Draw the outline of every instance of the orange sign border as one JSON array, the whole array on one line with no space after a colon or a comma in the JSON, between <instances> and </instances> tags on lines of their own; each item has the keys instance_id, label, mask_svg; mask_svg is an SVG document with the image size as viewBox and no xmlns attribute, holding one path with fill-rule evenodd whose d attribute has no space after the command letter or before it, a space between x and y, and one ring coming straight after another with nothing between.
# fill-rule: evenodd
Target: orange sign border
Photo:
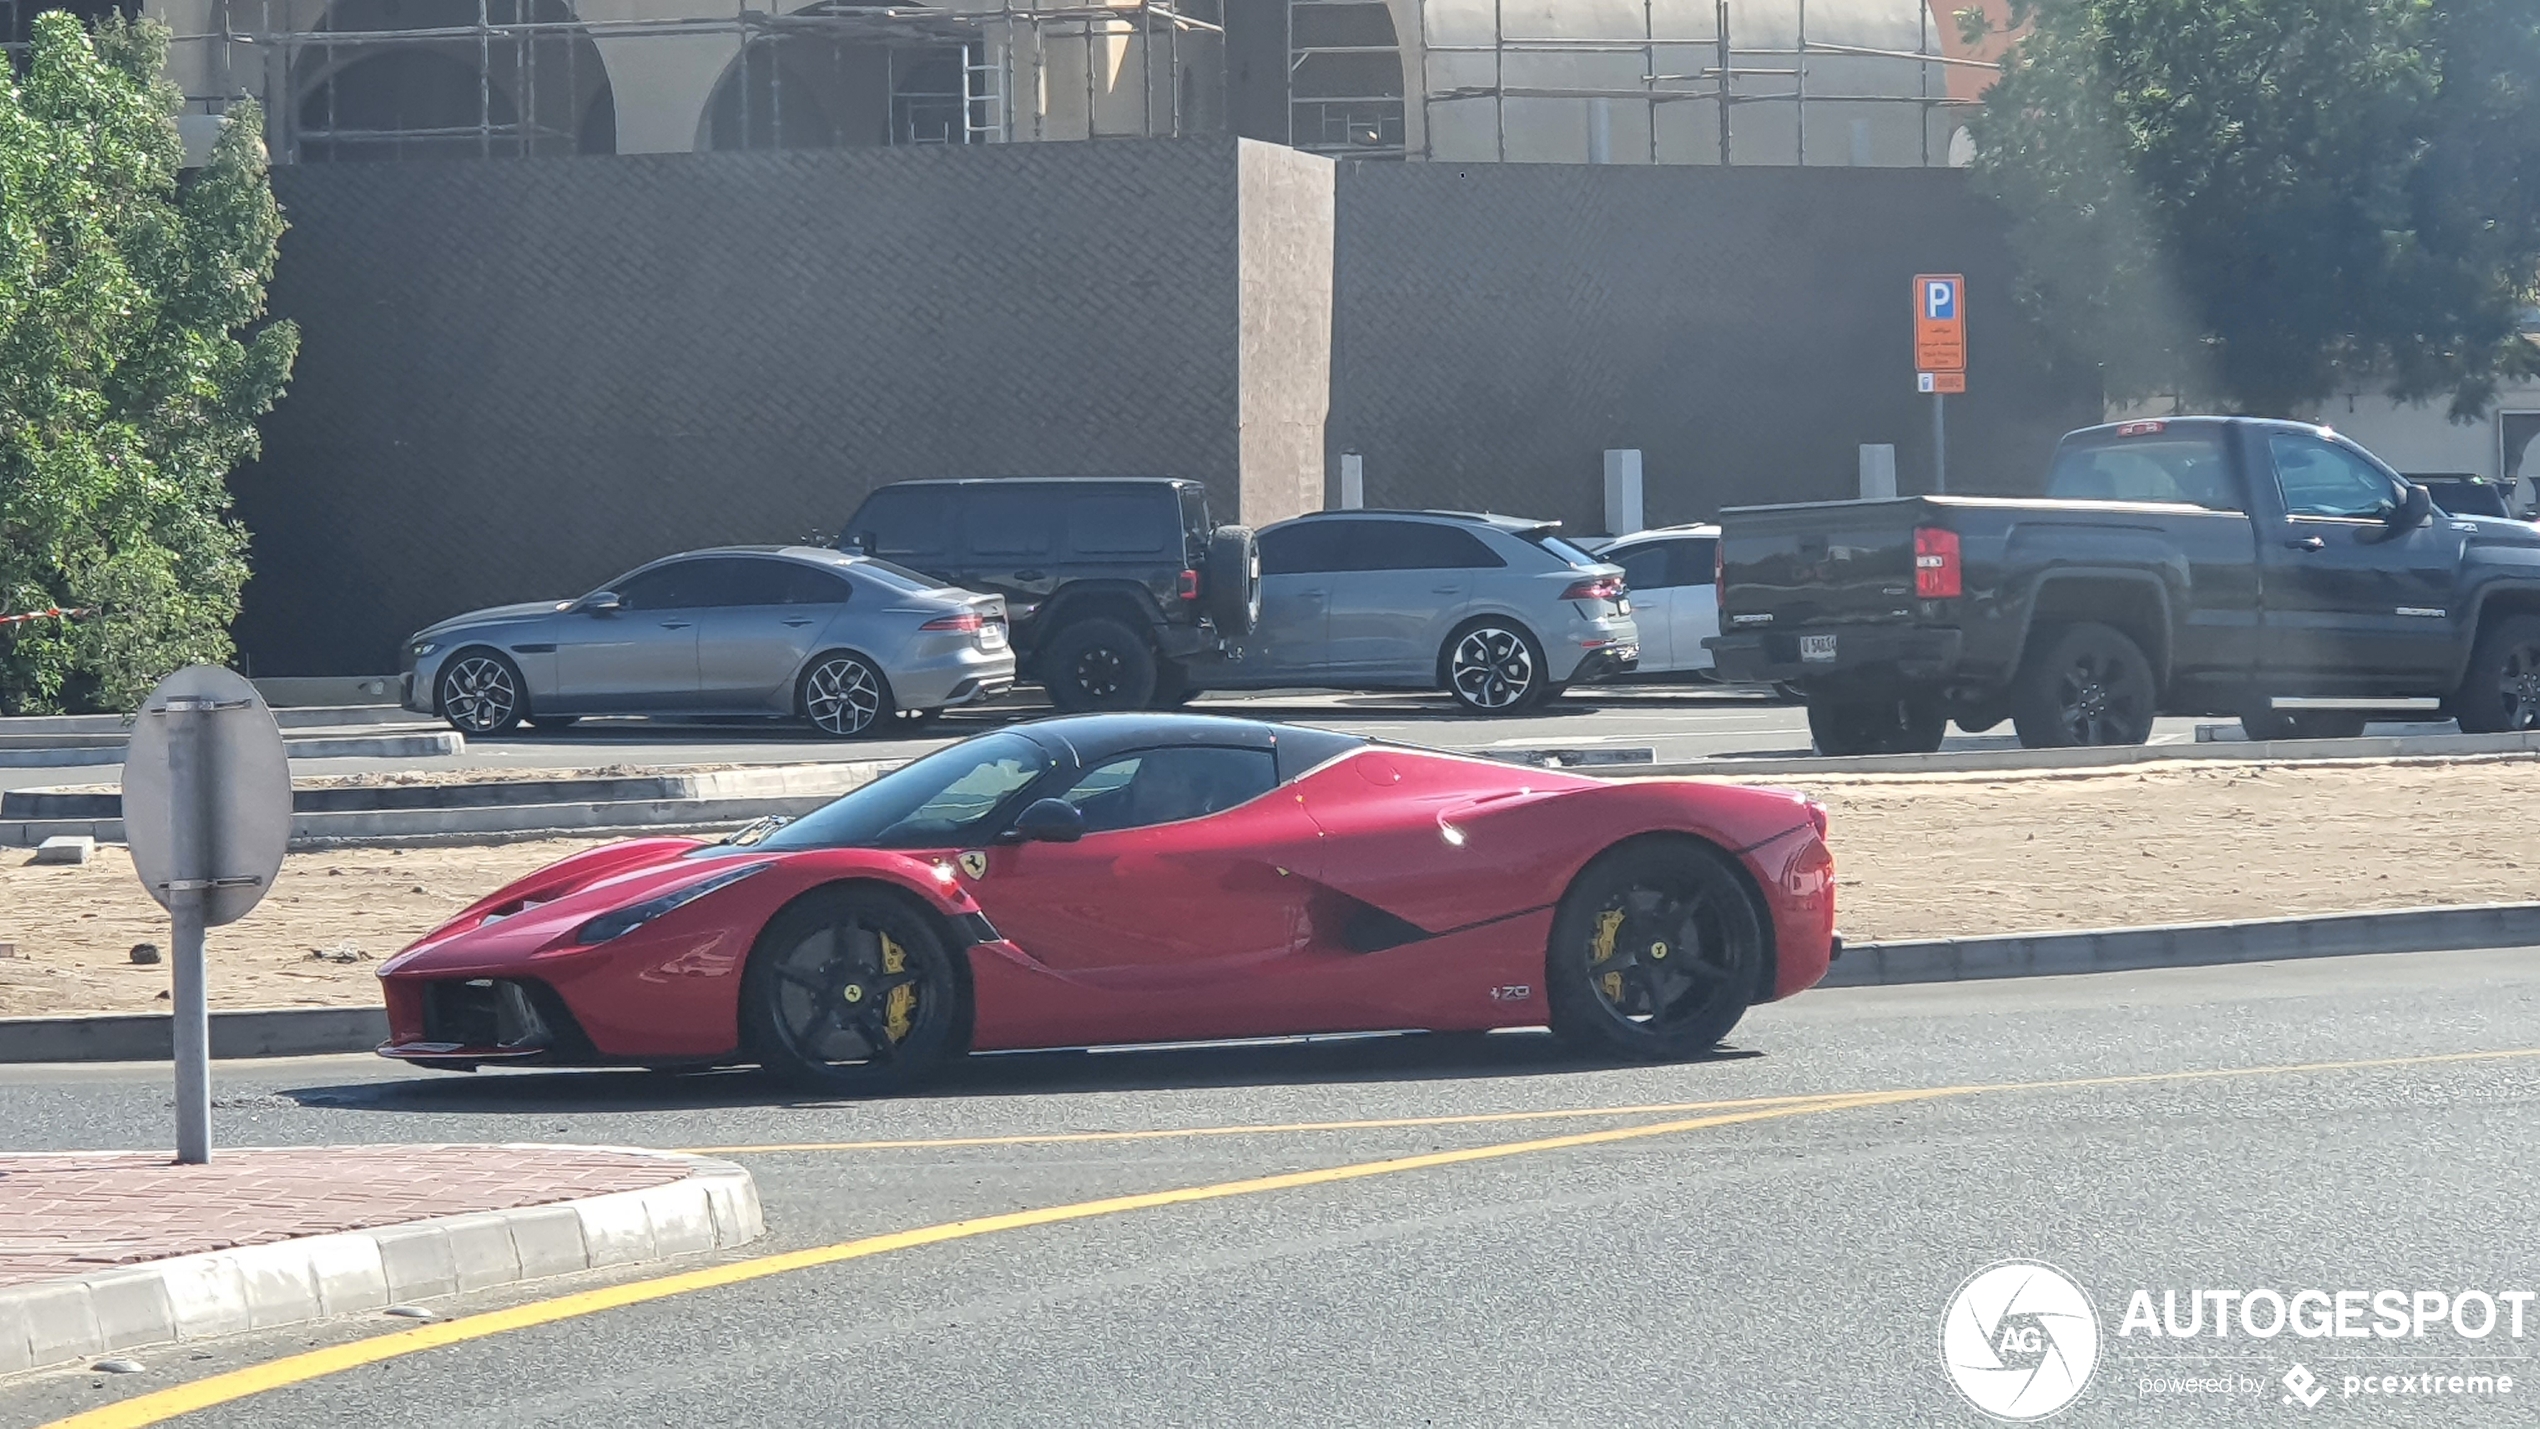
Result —
<instances>
[{"instance_id":1,"label":"orange sign border","mask_svg":"<svg viewBox=\"0 0 2540 1429\"><path fill-rule=\"evenodd\" d=\"M1925 273L1914 276L1912 298L1914 317L1915 366L1917 371L1964 373L1966 365L1966 337L1965 324L1967 301L1966 281L1962 274ZM1924 316L1924 298L1927 283L1946 280L1954 284L1957 294L1956 315L1948 319L1931 319Z\"/></svg>"}]
</instances>

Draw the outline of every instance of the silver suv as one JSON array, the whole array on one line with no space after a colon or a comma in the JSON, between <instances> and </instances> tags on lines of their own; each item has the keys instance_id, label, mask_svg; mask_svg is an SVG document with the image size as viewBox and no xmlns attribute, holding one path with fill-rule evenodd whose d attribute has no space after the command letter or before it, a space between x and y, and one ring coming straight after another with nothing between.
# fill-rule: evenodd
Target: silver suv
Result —
<instances>
[{"instance_id":1,"label":"silver suv","mask_svg":"<svg viewBox=\"0 0 2540 1429\"><path fill-rule=\"evenodd\" d=\"M1620 569L1561 539L1557 523L1454 512L1349 510L1306 515L1260 529L1261 611L1255 630L1189 670L1196 688L1444 689L1469 711L1500 714L1525 710L1574 683L1604 679L1635 669L1640 641Z\"/></svg>"}]
</instances>

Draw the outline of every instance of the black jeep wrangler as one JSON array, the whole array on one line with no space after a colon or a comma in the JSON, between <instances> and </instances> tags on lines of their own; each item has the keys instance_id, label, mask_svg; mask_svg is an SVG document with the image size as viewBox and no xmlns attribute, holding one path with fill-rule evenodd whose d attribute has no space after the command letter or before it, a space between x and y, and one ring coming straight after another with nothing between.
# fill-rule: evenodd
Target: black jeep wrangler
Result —
<instances>
[{"instance_id":1,"label":"black jeep wrangler","mask_svg":"<svg viewBox=\"0 0 2540 1429\"><path fill-rule=\"evenodd\" d=\"M1252 629L1260 608L1259 556L1249 528L1212 525L1202 483L1176 478L1006 478L905 481L874 490L841 530L837 547L883 558L952 585L1006 597L1021 672L1041 683L1062 712L1175 706L1190 697L1182 663Z\"/></svg>"}]
</instances>

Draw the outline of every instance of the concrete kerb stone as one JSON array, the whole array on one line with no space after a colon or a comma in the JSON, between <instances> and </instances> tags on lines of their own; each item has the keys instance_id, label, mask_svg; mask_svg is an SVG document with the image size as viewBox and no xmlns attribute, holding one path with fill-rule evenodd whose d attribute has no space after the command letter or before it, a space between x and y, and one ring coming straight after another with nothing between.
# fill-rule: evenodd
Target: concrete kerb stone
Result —
<instances>
[{"instance_id":1,"label":"concrete kerb stone","mask_svg":"<svg viewBox=\"0 0 2540 1429\"><path fill-rule=\"evenodd\" d=\"M465 752L464 737L453 729L405 733L290 735L284 741L287 757L294 759L356 758L417 758L455 756ZM102 741L83 738L72 744L14 748L0 747L0 767L62 767L120 765L126 749L124 740Z\"/></svg>"},{"instance_id":2,"label":"concrete kerb stone","mask_svg":"<svg viewBox=\"0 0 2540 1429\"><path fill-rule=\"evenodd\" d=\"M211 1014L211 1053L216 1059L311 1055L370 1050L388 1038L384 1007L350 1007L218 1010ZM165 1012L51 1017L0 1018L0 1063L167 1060L172 1054L172 1015Z\"/></svg>"},{"instance_id":3,"label":"concrete kerb stone","mask_svg":"<svg viewBox=\"0 0 2540 1429\"><path fill-rule=\"evenodd\" d=\"M2333 956L2540 945L2540 903L2513 903L1975 938L1852 944L1846 948L1821 986L1854 987L2214 965Z\"/></svg>"},{"instance_id":4,"label":"concrete kerb stone","mask_svg":"<svg viewBox=\"0 0 2540 1429\"><path fill-rule=\"evenodd\" d=\"M891 762L848 763L705 771L620 780L546 780L447 786L449 804L411 806L412 788L398 790L397 808L300 808L293 816L292 845L313 848L416 841L490 842L504 837L700 830L732 827L769 815L800 816L898 766ZM0 846L36 846L49 836L76 835L116 844L126 839L118 808L103 795L63 795L50 802L79 811L73 816L43 816L49 790L20 790L6 796L9 807L40 812L0 822ZM527 798L505 803L499 794L509 787ZM587 784L596 797L571 797ZM327 798L310 802L340 803L331 789Z\"/></svg>"},{"instance_id":5,"label":"concrete kerb stone","mask_svg":"<svg viewBox=\"0 0 2540 1429\"><path fill-rule=\"evenodd\" d=\"M1743 758L1729 757L1599 771L1619 777L1683 776L1734 777L1806 773L1825 774L1968 773L2034 770L2085 770L2166 761L2222 761L2275 764L2316 761L2469 758L2540 752L2540 731L2484 735L2379 736L2337 740L2248 741L2088 747L2071 749L1946 750L1934 753L1836 757L1808 756Z\"/></svg>"},{"instance_id":6,"label":"concrete kerb stone","mask_svg":"<svg viewBox=\"0 0 2540 1429\"><path fill-rule=\"evenodd\" d=\"M362 1231L322 1235L121 1267L88 1276L0 1287L0 1376L135 1349L382 1309L388 1305L596 1268L641 1264L746 1244L764 1230L757 1190L747 1170L731 1162L636 1148L611 1148L686 1162L687 1176L661 1186L506 1211L478 1212ZM600 1244L585 1242L584 1226L595 1221L608 1230Z\"/></svg>"}]
</instances>

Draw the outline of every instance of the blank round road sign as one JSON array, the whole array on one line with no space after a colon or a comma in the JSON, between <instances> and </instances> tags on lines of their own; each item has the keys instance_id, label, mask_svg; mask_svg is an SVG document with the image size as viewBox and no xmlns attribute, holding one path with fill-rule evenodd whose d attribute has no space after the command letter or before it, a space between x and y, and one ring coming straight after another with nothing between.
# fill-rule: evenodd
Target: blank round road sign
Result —
<instances>
[{"instance_id":1,"label":"blank round road sign","mask_svg":"<svg viewBox=\"0 0 2540 1429\"><path fill-rule=\"evenodd\" d=\"M163 907L170 902L175 821L169 751L175 723L190 720L200 732L200 784L208 807L198 812L211 867L202 873L210 884L204 901L206 926L225 925L247 914L270 890L287 850L292 814L288 761L278 725L269 707L246 679L218 666L191 666L169 675L146 698L134 726L123 764L122 819L135 868L146 889ZM171 701L195 707L187 713L166 714Z\"/></svg>"}]
</instances>

